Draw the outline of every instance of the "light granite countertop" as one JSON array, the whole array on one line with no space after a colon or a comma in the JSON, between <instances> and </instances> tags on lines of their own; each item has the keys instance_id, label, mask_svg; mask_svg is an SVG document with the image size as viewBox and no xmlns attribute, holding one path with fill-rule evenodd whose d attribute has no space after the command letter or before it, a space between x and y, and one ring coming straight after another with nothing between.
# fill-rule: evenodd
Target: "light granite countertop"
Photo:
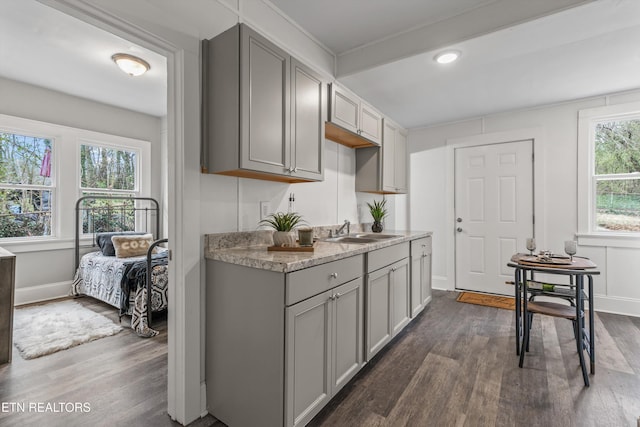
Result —
<instances>
[{"instance_id":1,"label":"light granite countertop","mask_svg":"<svg viewBox=\"0 0 640 427\"><path fill-rule=\"evenodd\" d=\"M314 243L314 252L267 251L268 246L272 243L270 231L242 232L213 234L205 235L205 258L255 268L286 273L369 252L378 249L432 235L432 232L420 231L403 231L385 230L382 234L396 235L397 237L382 240L370 243L353 243L349 244L330 242L319 240Z\"/></svg>"}]
</instances>

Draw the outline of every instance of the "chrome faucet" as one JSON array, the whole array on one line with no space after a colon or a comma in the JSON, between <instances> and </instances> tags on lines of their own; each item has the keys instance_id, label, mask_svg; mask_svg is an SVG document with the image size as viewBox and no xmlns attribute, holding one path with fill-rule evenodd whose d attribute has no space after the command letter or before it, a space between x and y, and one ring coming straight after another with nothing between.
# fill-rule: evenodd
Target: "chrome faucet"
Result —
<instances>
[{"instance_id":1,"label":"chrome faucet","mask_svg":"<svg viewBox=\"0 0 640 427\"><path fill-rule=\"evenodd\" d=\"M342 234L346 226L347 231L346 233L347 235L350 234L350 222L351 221L345 220L343 225L335 232L335 236Z\"/></svg>"}]
</instances>

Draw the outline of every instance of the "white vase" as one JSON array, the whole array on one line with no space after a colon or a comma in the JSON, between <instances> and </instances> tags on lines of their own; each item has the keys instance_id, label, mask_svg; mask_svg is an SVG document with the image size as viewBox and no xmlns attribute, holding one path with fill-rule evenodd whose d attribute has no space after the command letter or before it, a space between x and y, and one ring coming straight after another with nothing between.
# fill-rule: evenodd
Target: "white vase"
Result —
<instances>
[{"instance_id":1,"label":"white vase","mask_svg":"<svg viewBox=\"0 0 640 427\"><path fill-rule=\"evenodd\" d=\"M297 234L293 231L274 231L273 238L274 246L285 246L290 247L295 246Z\"/></svg>"}]
</instances>

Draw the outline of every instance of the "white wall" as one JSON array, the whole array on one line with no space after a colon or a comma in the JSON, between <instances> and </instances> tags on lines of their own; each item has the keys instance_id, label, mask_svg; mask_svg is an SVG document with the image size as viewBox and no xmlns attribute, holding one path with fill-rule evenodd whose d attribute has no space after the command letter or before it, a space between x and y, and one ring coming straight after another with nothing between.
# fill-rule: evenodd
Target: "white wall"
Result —
<instances>
[{"instance_id":1,"label":"white wall","mask_svg":"<svg viewBox=\"0 0 640 427\"><path fill-rule=\"evenodd\" d=\"M160 164L160 119L155 117L98 103L35 86L0 78L0 114L24 118L112 135L122 136L151 142L152 150L152 164ZM57 236L66 241L52 249L52 245L39 244L19 245L8 243L4 244L5 248L16 253L16 305L67 295L73 275L74 257L73 234ZM160 167L152 168L151 185L151 196L160 199ZM60 221L70 221L74 213L74 204L58 209L61 216ZM78 192L76 187L58 189L59 196L64 193L72 197L58 197L60 199L71 200L75 203L75 196L69 192ZM67 153L66 147L59 147L58 155L74 155L75 151L71 149L71 154ZM74 227L65 227L68 233Z\"/></svg>"},{"instance_id":2,"label":"white wall","mask_svg":"<svg viewBox=\"0 0 640 427\"><path fill-rule=\"evenodd\" d=\"M205 406L203 320L206 311L203 305L205 266L203 254L203 235L209 232L251 228L259 211L250 205L265 196L256 193L264 183L246 183L234 178L200 175L199 104L199 40L213 37L240 21L247 23L326 76L332 76L335 58L308 36L271 9L268 2L256 0L196 0L185 2L165 0L42 0L74 15L83 15L86 20L133 41L137 41L150 48L161 45L169 54L169 105L180 109L168 117L169 183L169 237L175 253L170 279L172 283L169 325L169 413L184 424L192 421L206 410ZM306 212L317 195L312 190L296 189L297 209ZM268 194L273 206L282 202L281 194L288 194L288 189L277 184L270 184ZM340 176L345 170L340 164L339 148L334 148L336 193L330 196L321 194L322 198L337 197ZM336 217L350 214L342 211L344 205L336 203ZM310 221L325 221L309 209ZM108 12L103 14L85 5L91 5ZM95 12L102 19L94 20Z\"/></svg>"},{"instance_id":3,"label":"white wall","mask_svg":"<svg viewBox=\"0 0 640 427\"><path fill-rule=\"evenodd\" d=\"M453 195L446 190L452 187L448 181L452 165L447 154L447 141L458 138L492 134L509 131L531 130L536 133L536 162L541 162L542 176L535 176L535 184L541 191L534 202L542 207L543 218L537 218L543 225L536 232L537 247L563 253L563 241L574 238L577 231L577 157L578 143L577 132L578 110L640 100L640 90L568 102L560 104L488 116L450 124L411 130L409 136L411 170L410 211L410 225L412 229L433 230L433 271L434 287L451 290L455 288L454 265L454 249L450 243L453 230L449 225L447 206L452 202ZM596 309L640 316L640 290L637 262L640 257L640 249L580 245L577 253L593 259L603 274L595 279Z\"/></svg>"}]
</instances>

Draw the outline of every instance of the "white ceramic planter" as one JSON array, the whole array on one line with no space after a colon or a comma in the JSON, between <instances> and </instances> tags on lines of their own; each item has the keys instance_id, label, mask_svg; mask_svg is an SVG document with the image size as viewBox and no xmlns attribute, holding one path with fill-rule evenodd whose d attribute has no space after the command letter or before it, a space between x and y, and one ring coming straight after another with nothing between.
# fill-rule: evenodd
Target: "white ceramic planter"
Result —
<instances>
[{"instance_id":1,"label":"white ceramic planter","mask_svg":"<svg viewBox=\"0 0 640 427\"><path fill-rule=\"evenodd\" d=\"M297 234L295 231L274 231L273 238L274 246L285 246L290 247L295 246L296 242Z\"/></svg>"}]
</instances>

